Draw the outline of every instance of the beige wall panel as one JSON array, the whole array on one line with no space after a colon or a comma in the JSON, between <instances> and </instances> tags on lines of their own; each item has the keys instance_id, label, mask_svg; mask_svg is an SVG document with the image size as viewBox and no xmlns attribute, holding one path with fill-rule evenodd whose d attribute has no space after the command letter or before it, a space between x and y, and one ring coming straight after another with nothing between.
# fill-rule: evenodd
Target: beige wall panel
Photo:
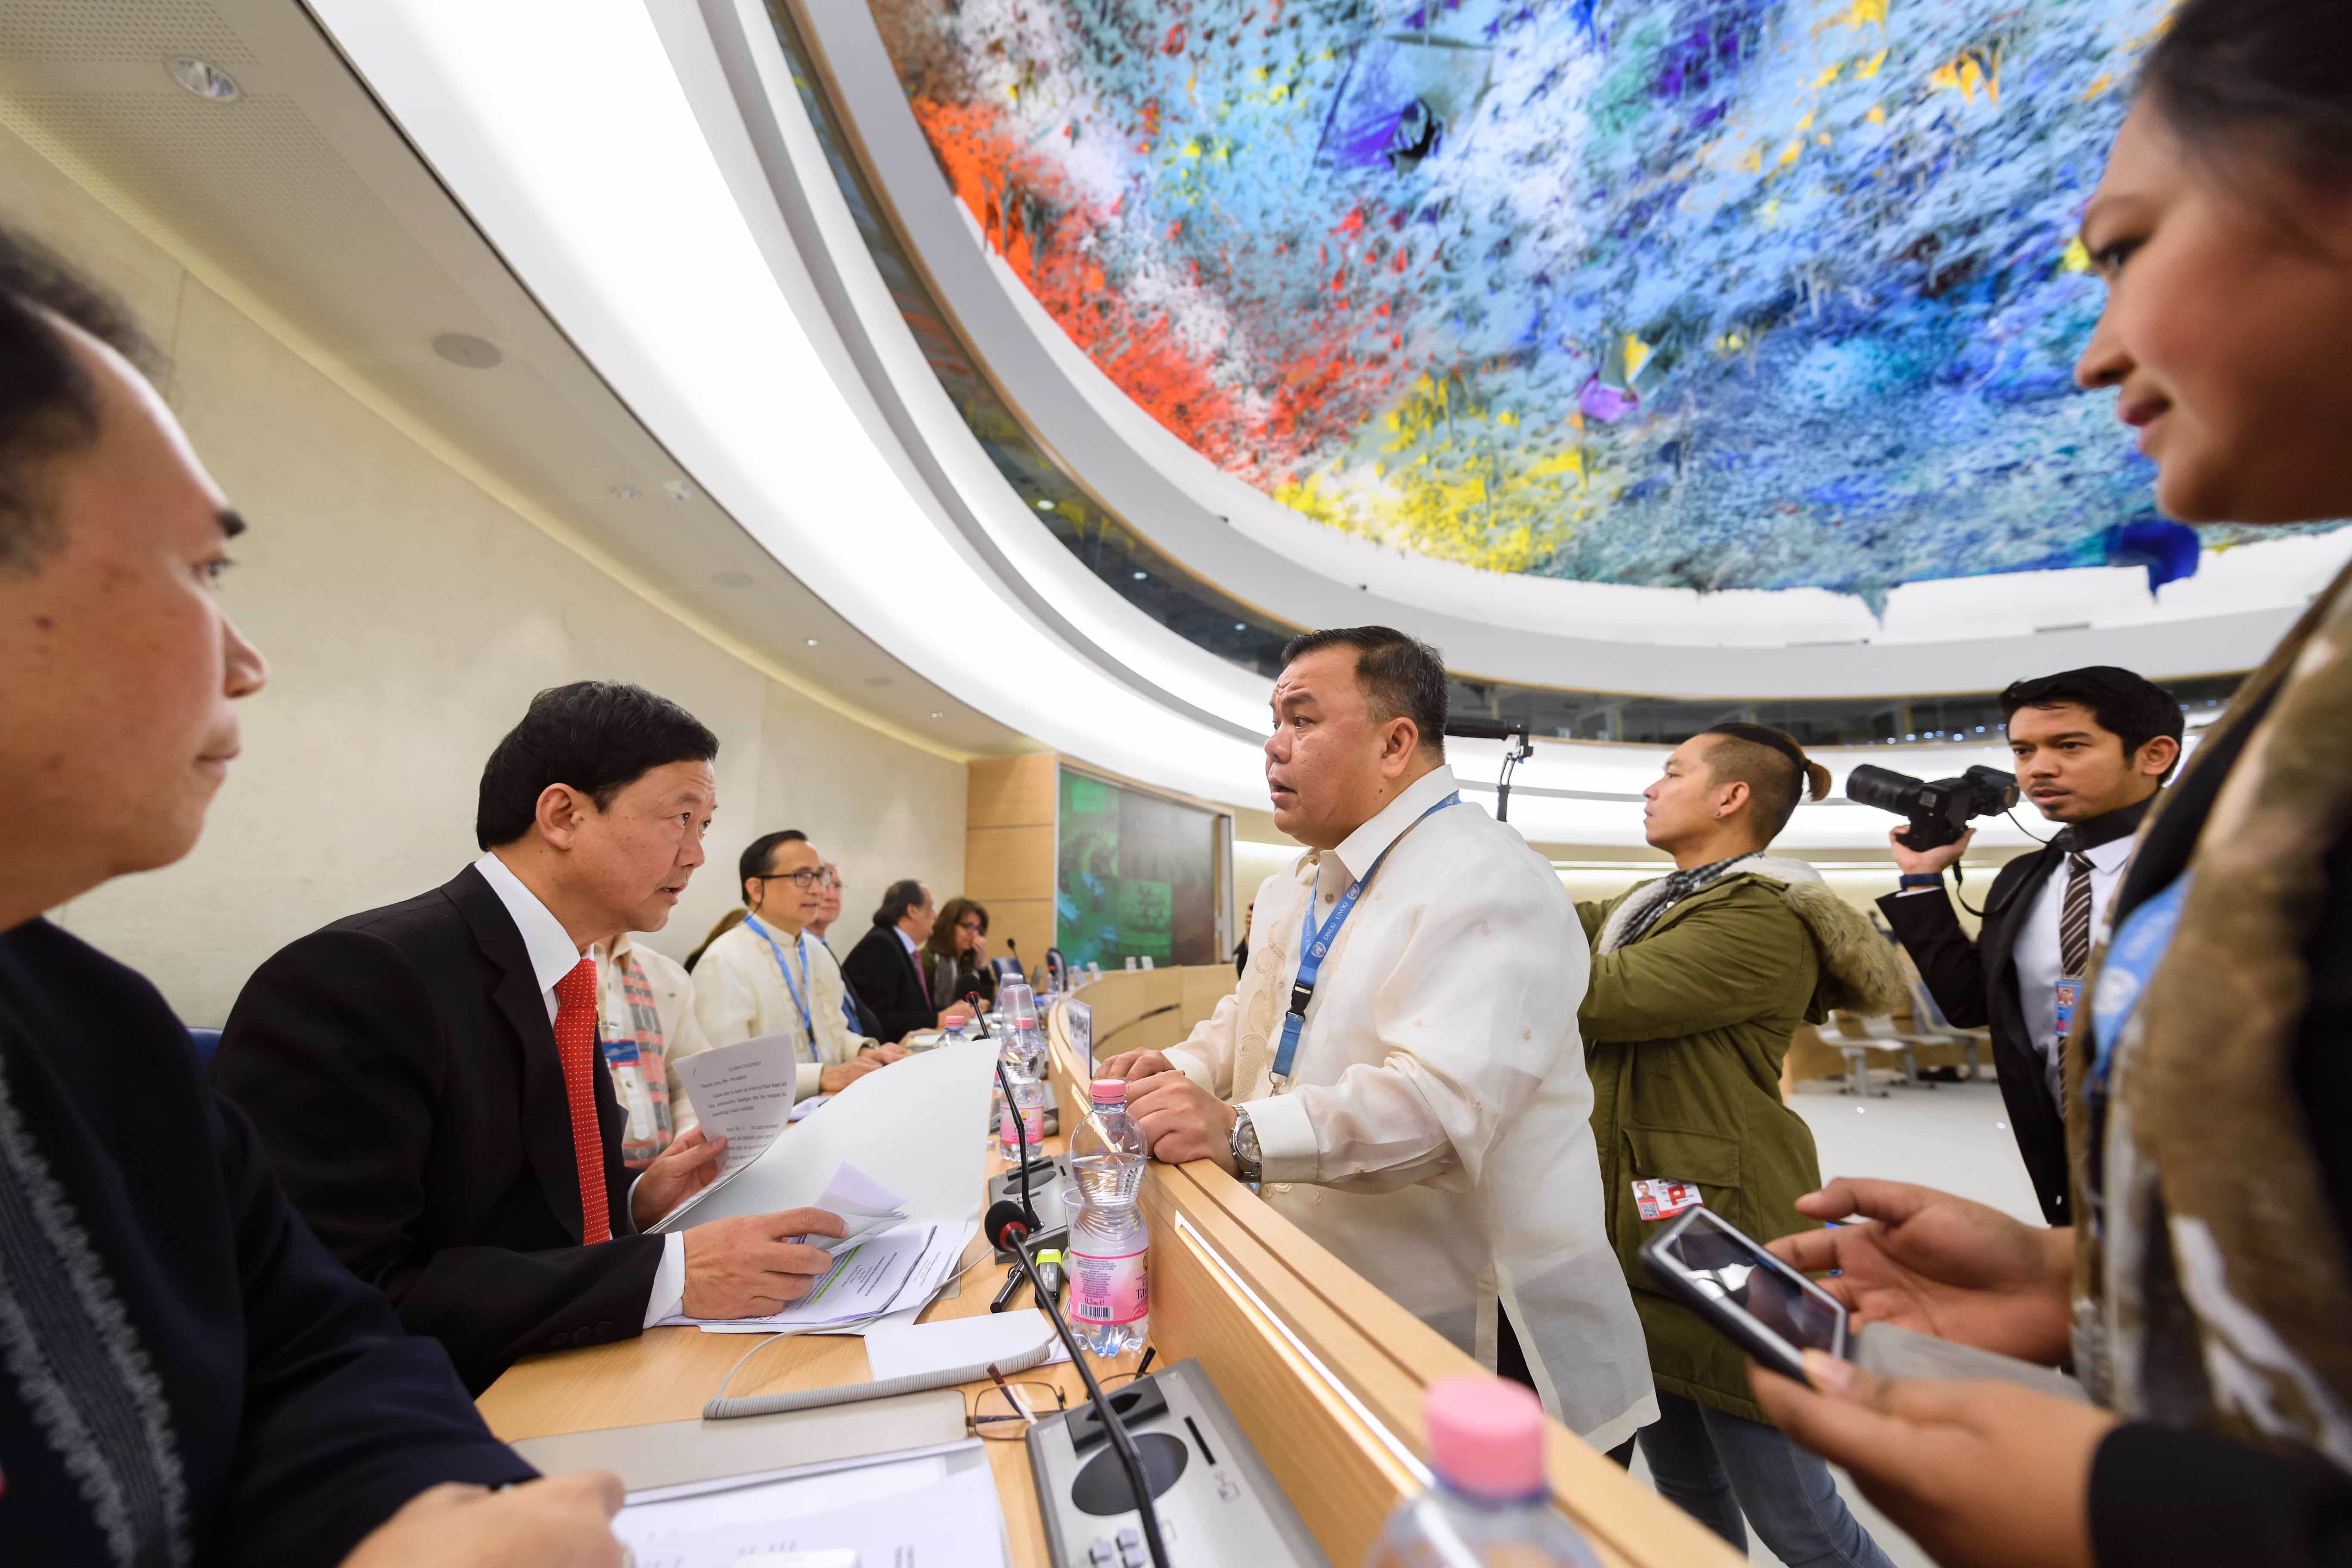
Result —
<instances>
[{"instance_id":1,"label":"beige wall panel","mask_svg":"<svg viewBox=\"0 0 2352 1568\"><path fill-rule=\"evenodd\" d=\"M1032 753L1015 757L980 759L969 763L969 826L972 827L1052 825L1055 819L1058 758L1055 753Z\"/></svg>"},{"instance_id":2,"label":"beige wall panel","mask_svg":"<svg viewBox=\"0 0 2352 1568\"><path fill-rule=\"evenodd\" d=\"M272 661L269 687L241 706L245 745L195 851L177 866L106 885L57 911L59 921L150 976L187 1022L219 1025L251 969L282 944L333 919L437 886L472 859L476 784L487 752L541 688L587 678L636 681L687 706L719 736L719 810L704 867L656 947L681 956L732 901L735 851L766 822L785 814L821 841L851 875L855 928L887 875L920 875L950 887L961 879L964 769L829 713L705 640L494 500L319 374L14 138L0 132L0 177L11 213L124 294L173 357L173 399L201 455L252 525L224 591L226 608Z\"/></svg>"},{"instance_id":3,"label":"beige wall panel","mask_svg":"<svg viewBox=\"0 0 2352 1568\"><path fill-rule=\"evenodd\" d=\"M1050 826L972 828L966 837L962 883L969 895L992 904L993 900L1049 900L1054 896L1055 832Z\"/></svg>"},{"instance_id":4,"label":"beige wall panel","mask_svg":"<svg viewBox=\"0 0 2352 1568\"><path fill-rule=\"evenodd\" d=\"M1019 956L1025 973L1034 970L1043 962L1045 952L1054 942L1054 904L1051 899L1016 900L991 899L974 894L990 912L989 953L992 958L1011 955ZM1008 939L1017 946L1007 947Z\"/></svg>"}]
</instances>

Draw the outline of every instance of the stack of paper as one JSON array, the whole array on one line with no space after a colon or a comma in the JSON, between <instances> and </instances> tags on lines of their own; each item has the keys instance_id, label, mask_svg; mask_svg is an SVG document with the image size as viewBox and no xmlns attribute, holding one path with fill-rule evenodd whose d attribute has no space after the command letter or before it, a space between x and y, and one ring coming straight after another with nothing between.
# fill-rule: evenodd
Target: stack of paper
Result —
<instances>
[{"instance_id":1,"label":"stack of paper","mask_svg":"<svg viewBox=\"0 0 2352 1568\"><path fill-rule=\"evenodd\" d=\"M855 1331L887 1315L918 1312L951 1277L970 1235L969 1227L909 1220L898 1195L845 1162L814 1205L842 1217L849 1233L840 1239L812 1234L800 1239L825 1248L835 1260L804 1298L767 1317L716 1321L671 1316L656 1326L693 1325L714 1333L839 1333Z\"/></svg>"}]
</instances>

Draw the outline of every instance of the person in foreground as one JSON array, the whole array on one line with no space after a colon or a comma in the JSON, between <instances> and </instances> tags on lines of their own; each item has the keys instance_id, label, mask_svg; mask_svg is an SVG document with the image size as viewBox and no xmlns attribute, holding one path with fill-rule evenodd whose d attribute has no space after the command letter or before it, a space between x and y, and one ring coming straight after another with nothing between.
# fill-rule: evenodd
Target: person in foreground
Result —
<instances>
[{"instance_id":1,"label":"person in foreground","mask_svg":"<svg viewBox=\"0 0 2352 1568\"><path fill-rule=\"evenodd\" d=\"M716 1178L726 1146L693 1128L633 1173L624 1159L627 1119L598 1052L598 986L591 946L614 932L659 931L698 865L715 796L716 738L681 708L634 686L585 681L541 692L488 759L479 785L476 837L484 853L445 885L397 904L343 918L279 951L250 977L229 1016L213 1068L213 1082L250 1115L293 1203L352 1272L385 1292L411 1331L441 1339L469 1390L484 1390L520 1355L630 1338L671 1314L721 1319L764 1315L805 1294L832 1261L821 1248L788 1238L845 1234L837 1217L814 1209L725 1218L661 1237L642 1231Z\"/></svg>"},{"instance_id":2,"label":"person in foreground","mask_svg":"<svg viewBox=\"0 0 2352 1568\"><path fill-rule=\"evenodd\" d=\"M1587 967L1571 906L1551 866L1479 806L1462 802L1443 752L1446 679L1435 650L1386 626L1306 633L1286 647L1265 766L1276 825L1310 850L1262 885L1254 902L1267 916L1239 986L1179 1047L1115 1057L1102 1075L1126 1079L1129 1105L1156 1159L1208 1160L1262 1186L1266 1201L1356 1270L1459 1346L1494 1366L1507 1319L1531 1383L1551 1414L1600 1447L1616 1447L1656 1415L1640 1326L1605 1234L1591 1121L1592 1098L1575 1025Z\"/></svg>"},{"instance_id":3,"label":"person in foreground","mask_svg":"<svg viewBox=\"0 0 2352 1568\"><path fill-rule=\"evenodd\" d=\"M818 851L799 830L782 830L753 839L739 858L741 891L749 913L742 921L710 942L696 973L693 1005L703 1034L715 1047L779 1033L792 1037L799 1063L795 1100L837 1093L857 1079L907 1055L904 1046L881 1045L850 1031L840 971L811 928L825 900L830 876Z\"/></svg>"},{"instance_id":4,"label":"person in foreground","mask_svg":"<svg viewBox=\"0 0 2352 1568\"><path fill-rule=\"evenodd\" d=\"M2045 847L2004 863L1985 897L1982 931L1971 941L1945 891L1943 871L1958 862L1973 840L1973 830L1949 844L1919 852L1888 836L1902 886L1876 901L1948 1022L1964 1028L1990 1025L1992 1054L2010 1125L2047 1221L2061 1226L2070 1219L2061 1051L2093 943L2123 876L2135 833L2181 754L2183 716L2172 695L2129 670L2102 665L2014 682L2000 697L2020 793L2048 820L2063 825Z\"/></svg>"},{"instance_id":5,"label":"person in foreground","mask_svg":"<svg viewBox=\"0 0 2352 1568\"><path fill-rule=\"evenodd\" d=\"M1729 721L1683 742L1644 794L1646 841L1673 856L1677 869L1611 900L1577 906L1592 958L1580 1013L1609 1230L1644 1330L1662 1415L1639 1438L1659 1491L1744 1552L1743 1515L1782 1564L1887 1564L1888 1560L1843 1503L1827 1466L1766 1423L1746 1384L1740 1352L1696 1313L1660 1289L1640 1259L1641 1246L1682 1209L1702 1202L1748 1234L1766 1239L1808 1224L1790 1205L1821 1184L1813 1138L1803 1120L1782 1101L1779 1079L1795 1028L1841 1007L1882 1016L1903 1005L1906 993L1892 947L1805 862L1766 853L1803 797L1826 795L1830 775L1781 731Z\"/></svg>"},{"instance_id":6,"label":"person in foreground","mask_svg":"<svg viewBox=\"0 0 2352 1568\"><path fill-rule=\"evenodd\" d=\"M1810 1355L1811 1387L1750 1369L1759 1401L1786 1432L1851 1470L1866 1493L1945 1563L1970 1568L2132 1568L2227 1563L2238 1568L2352 1563L2352 592L2349 573L2322 589L2297 626L2244 686L2151 814L2113 907L2113 931L2087 981L2091 1017L2065 1051L2075 1226L2040 1231L1944 1194L1886 1183L1835 1182L1800 1205L1813 1219L1868 1221L1782 1238L1775 1247L1800 1268L1843 1270L1824 1284L1864 1315L2053 1365L2070 1358L2095 1406L1992 1383L1887 1383ZM2352 516L2352 10L2336 0L2187 0L2155 47L2082 231L2110 292L2077 379L2118 393L2118 412L2158 468L2158 504L2181 521L2287 523Z\"/></svg>"},{"instance_id":7,"label":"person in foreground","mask_svg":"<svg viewBox=\"0 0 2352 1568\"><path fill-rule=\"evenodd\" d=\"M124 314L32 243L0 231L0 1561L52 1568L201 1562L356 1568L608 1568L622 1557L607 1524L621 1494L611 1475L583 1474L490 1492L534 1472L483 1427L438 1344L405 1335L380 1295L351 1279L286 1203L245 1117L205 1089L185 1032L152 986L42 917L110 879L169 865L189 851L239 745L233 701L260 689L267 671L213 596L239 522L133 360L152 354Z\"/></svg>"}]
</instances>

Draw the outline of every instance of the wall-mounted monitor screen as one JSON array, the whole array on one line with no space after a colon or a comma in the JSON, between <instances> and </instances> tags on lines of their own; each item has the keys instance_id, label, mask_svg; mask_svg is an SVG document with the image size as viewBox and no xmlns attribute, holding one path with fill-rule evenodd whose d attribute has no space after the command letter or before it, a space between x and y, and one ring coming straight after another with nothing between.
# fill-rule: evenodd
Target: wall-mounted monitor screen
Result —
<instances>
[{"instance_id":1,"label":"wall-mounted monitor screen","mask_svg":"<svg viewBox=\"0 0 2352 1568\"><path fill-rule=\"evenodd\" d=\"M1069 963L1123 969L1127 958L1150 958L1156 965L1212 963L1219 961L1218 913L1222 904L1220 866L1223 837L1220 815L1063 767L1058 780L1056 941Z\"/></svg>"}]
</instances>

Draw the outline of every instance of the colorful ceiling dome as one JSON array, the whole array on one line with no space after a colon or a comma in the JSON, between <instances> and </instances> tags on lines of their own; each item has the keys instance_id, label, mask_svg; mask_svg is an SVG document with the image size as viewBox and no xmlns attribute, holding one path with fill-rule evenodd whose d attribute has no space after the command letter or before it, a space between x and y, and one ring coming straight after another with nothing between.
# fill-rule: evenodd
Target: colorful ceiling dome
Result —
<instances>
[{"instance_id":1,"label":"colorful ceiling dome","mask_svg":"<svg viewBox=\"0 0 2352 1568\"><path fill-rule=\"evenodd\" d=\"M2146 564L2152 585L2195 570L2198 546L2235 542L2233 529L2180 530L2150 511L2150 474L2104 396L2078 394L2069 373L2102 297L2074 229L2166 0L1195 0L1178 5L1122 0L877 0L875 17L936 157L993 247L1066 333L1122 391L1207 460L1322 523L1472 566L1594 582L1708 589L1827 587L1873 601L1901 582L2074 565Z\"/></svg>"}]
</instances>

